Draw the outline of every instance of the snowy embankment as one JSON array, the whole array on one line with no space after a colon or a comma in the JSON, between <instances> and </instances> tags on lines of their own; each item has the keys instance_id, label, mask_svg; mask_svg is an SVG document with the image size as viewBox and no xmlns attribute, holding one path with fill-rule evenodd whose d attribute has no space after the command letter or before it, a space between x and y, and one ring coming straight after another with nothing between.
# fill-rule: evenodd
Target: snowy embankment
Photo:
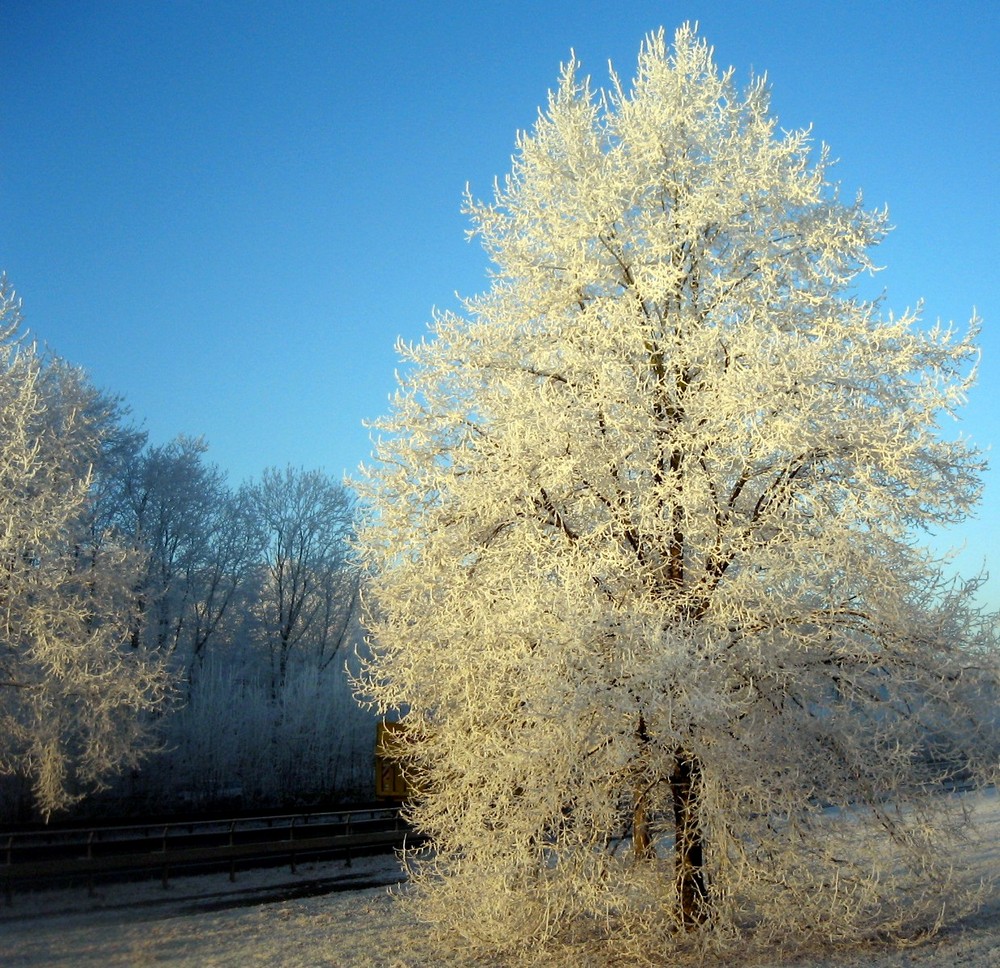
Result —
<instances>
[{"instance_id":1,"label":"snowy embankment","mask_svg":"<svg viewBox=\"0 0 1000 968\"><path fill-rule=\"evenodd\" d=\"M329 966L339 968L416 968L420 966L471 966L485 963L441 955L428 928L412 921L394 904L386 886L342 890L369 884L388 884L399 878L399 867L391 857L358 858L349 871L340 863L301 867L294 877L286 870L242 873L231 886L225 874L176 879L165 892L157 881L100 888L92 899L82 889L15 895L13 906L0 908L0 960L6 968L18 966L101 966L181 965L188 966ZM869 947L808 957L754 961L755 968L928 968L944 965L966 968L1000 968L1000 897L996 893L976 916L948 927L934 939L911 948ZM978 826L979 842L955 860L971 885L1000 876L1000 797L992 791L969 796ZM300 890L319 878L317 889L335 892L274 901L274 897ZM575 952L566 964L600 968ZM561 965L560 959L549 957L540 964Z\"/></svg>"}]
</instances>

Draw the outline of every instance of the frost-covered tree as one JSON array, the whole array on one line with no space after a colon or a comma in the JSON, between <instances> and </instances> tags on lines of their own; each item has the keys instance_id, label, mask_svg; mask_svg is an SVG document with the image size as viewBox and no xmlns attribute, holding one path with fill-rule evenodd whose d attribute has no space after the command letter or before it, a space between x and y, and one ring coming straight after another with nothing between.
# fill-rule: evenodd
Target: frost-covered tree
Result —
<instances>
[{"instance_id":1,"label":"frost-covered tree","mask_svg":"<svg viewBox=\"0 0 1000 968\"><path fill-rule=\"evenodd\" d=\"M0 773L28 775L39 806L45 814L65 806L123 766L134 765L146 746L143 714L163 698L166 681L161 665L128 643L132 591L144 562L111 533L96 534L91 507L92 469L101 459L102 441L113 416L106 401L79 372L59 361L46 361L19 336L19 304L5 280L0 285Z\"/></svg>"},{"instance_id":2,"label":"frost-covered tree","mask_svg":"<svg viewBox=\"0 0 1000 968\"><path fill-rule=\"evenodd\" d=\"M405 764L419 792L410 812L431 846L412 860L416 900L422 915L488 947L515 950L547 939L584 940L661 964L669 947L756 937L840 938L925 923L948 898L948 800L937 793L949 779L980 776L996 766L996 734L979 698L995 673L995 653L971 604L973 585L949 585L919 535L963 518L978 500L981 460L974 446L939 429L963 400L975 362L974 333L923 325L916 310L893 317L853 288L887 229L887 214L842 201L806 131L780 132L761 79L740 91L691 28L683 27L669 49L661 33L646 39L634 84L595 94L571 62L490 203L466 200L474 229L495 265L490 290L435 320L430 340L398 348L408 366L358 490L371 511L358 536L369 570L370 660L358 687L382 714L404 717Z\"/></svg>"}]
</instances>

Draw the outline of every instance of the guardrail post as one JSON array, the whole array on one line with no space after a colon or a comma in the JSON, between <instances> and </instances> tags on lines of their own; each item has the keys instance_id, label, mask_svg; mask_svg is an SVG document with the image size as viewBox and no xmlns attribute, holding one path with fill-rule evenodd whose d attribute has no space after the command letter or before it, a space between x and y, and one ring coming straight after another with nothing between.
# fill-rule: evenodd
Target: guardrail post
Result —
<instances>
[{"instance_id":1,"label":"guardrail post","mask_svg":"<svg viewBox=\"0 0 1000 968\"><path fill-rule=\"evenodd\" d=\"M87 858L88 862L93 861L93 841L95 832L92 828L88 833L87 848ZM87 886L88 897L93 898L95 895L93 873L92 869L88 869Z\"/></svg>"},{"instance_id":2,"label":"guardrail post","mask_svg":"<svg viewBox=\"0 0 1000 968\"><path fill-rule=\"evenodd\" d=\"M292 817L290 823L289 841L290 847L290 872L295 875L296 872L296 868L294 842L294 829L297 817Z\"/></svg>"},{"instance_id":3,"label":"guardrail post","mask_svg":"<svg viewBox=\"0 0 1000 968\"><path fill-rule=\"evenodd\" d=\"M231 855L230 860L229 881L231 883L235 882L235 864L236 866L235 856ZM236 820L231 820L229 827L229 846L231 850L234 846L234 831Z\"/></svg>"},{"instance_id":4,"label":"guardrail post","mask_svg":"<svg viewBox=\"0 0 1000 968\"><path fill-rule=\"evenodd\" d=\"M345 848L345 868L352 868L352 863L350 847L348 844ZM352 831L352 814L348 813L346 816L346 824L345 835L349 836Z\"/></svg>"},{"instance_id":5,"label":"guardrail post","mask_svg":"<svg viewBox=\"0 0 1000 968\"><path fill-rule=\"evenodd\" d=\"M162 871L162 886L165 891L169 886L169 869L167 857L167 840L169 827L164 825L162 839L163 864Z\"/></svg>"},{"instance_id":6,"label":"guardrail post","mask_svg":"<svg viewBox=\"0 0 1000 968\"><path fill-rule=\"evenodd\" d=\"M10 834L7 839L6 852L6 866L4 890L6 906L10 907L13 903L12 898L12 876L13 854L13 843L14 835Z\"/></svg>"}]
</instances>

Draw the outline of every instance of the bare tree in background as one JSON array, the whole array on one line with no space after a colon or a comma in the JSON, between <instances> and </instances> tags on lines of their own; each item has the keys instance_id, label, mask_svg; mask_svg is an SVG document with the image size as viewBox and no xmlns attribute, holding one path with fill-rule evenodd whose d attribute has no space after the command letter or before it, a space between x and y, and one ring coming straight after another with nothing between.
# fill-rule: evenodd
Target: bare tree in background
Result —
<instances>
[{"instance_id":1,"label":"bare tree in background","mask_svg":"<svg viewBox=\"0 0 1000 968\"><path fill-rule=\"evenodd\" d=\"M163 446L141 447L108 469L100 500L106 516L147 555L147 570L136 588L133 639L170 656L174 666L184 674L188 693L206 654L257 563L262 547L262 532L242 493L231 491L221 470L206 461L207 445L203 439L180 436Z\"/></svg>"},{"instance_id":2,"label":"bare tree in background","mask_svg":"<svg viewBox=\"0 0 1000 968\"><path fill-rule=\"evenodd\" d=\"M246 491L248 503L265 536L264 568L257 605L259 632L270 657L273 696L277 698L285 684L290 656L308 647L317 661L327 666L346 637L356 598L357 578L348 561L348 542L353 526L353 501L344 486L319 470L307 471L289 467L283 470L272 468L265 470L259 482L250 484Z\"/></svg>"}]
</instances>

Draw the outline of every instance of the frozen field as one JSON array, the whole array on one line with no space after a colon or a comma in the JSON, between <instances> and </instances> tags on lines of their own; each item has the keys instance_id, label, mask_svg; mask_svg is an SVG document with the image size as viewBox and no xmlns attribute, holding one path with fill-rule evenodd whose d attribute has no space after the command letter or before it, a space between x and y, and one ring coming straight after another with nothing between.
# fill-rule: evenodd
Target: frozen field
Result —
<instances>
[{"instance_id":1,"label":"frozen field","mask_svg":"<svg viewBox=\"0 0 1000 968\"><path fill-rule=\"evenodd\" d=\"M15 896L14 907L0 907L0 962L4 968L54 966L93 968L154 965L209 966L330 966L334 968L419 968L488 964L440 956L427 929L403 916L382 886L265 902L265 898L303 886L314 878L349 878L344 885L387 884L399 877L399 868L390 857L358 859L349 871L340 863L301 867L294 877L287 870L241 874L232 886L224 874L174 880L165 892L157 881L101 888L90 900L83 889ZM900 949L868 948L810 958L755 961L755 966L773 968L922 968L932 966L963 968L1000 968L1000 897L995 896L980 913L921 946ZM980 847L960 858L970 882L1000 875L1000 802L995 791L975 798L975 813L984 839ZM543 963L600 967L600 963L582 961L576 952L571 959Z\"/></svg>"}]
</instances>

